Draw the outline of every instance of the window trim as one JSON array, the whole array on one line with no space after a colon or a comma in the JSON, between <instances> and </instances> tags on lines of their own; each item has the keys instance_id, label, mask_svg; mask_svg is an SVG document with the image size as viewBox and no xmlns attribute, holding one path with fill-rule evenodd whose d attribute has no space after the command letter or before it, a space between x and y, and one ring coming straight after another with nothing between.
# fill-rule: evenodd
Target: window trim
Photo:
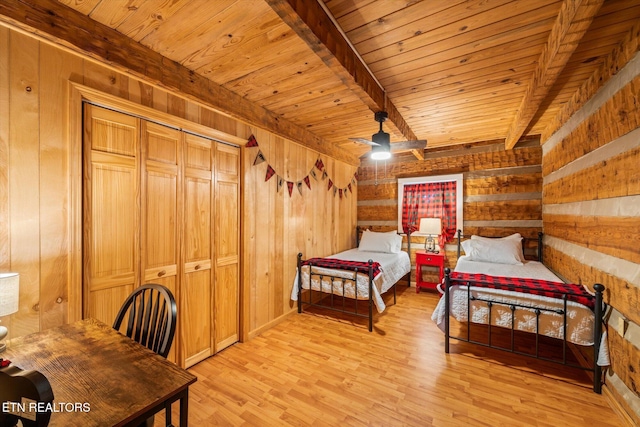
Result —
<instances>
[{"instance_id":1,"label":"window trim","mask_svg":"<svg viewBox=\"0 0 640 427\"><path fill-rule=\"evenodd\" d=\"M398 178L398 187L397 202L398 208L397 229L399 234L405 234L402 228L402 201L404 193L404 186L406 185L441 182L447 182L456 181L456 221L457 229L463 230L463 173L458 174L454 174L431 176L426 176L407 178ZM419 232L415 232L411 235L423 235Z\"/></svg>"}]
</instances>

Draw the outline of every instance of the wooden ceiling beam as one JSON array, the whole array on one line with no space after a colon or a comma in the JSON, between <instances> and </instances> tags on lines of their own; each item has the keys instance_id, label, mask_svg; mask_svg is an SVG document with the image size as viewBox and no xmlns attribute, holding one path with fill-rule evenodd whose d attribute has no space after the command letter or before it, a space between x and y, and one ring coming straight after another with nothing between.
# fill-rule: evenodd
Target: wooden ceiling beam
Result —
<instances>
[{"instance_id":1,"label":"wooden ceiling beam","mask_svg":"<svg viewBox=\"0 0 640 427\"><path fill-rule=\"evenodd\" d=\"M407 140L415 140L419 139L411 129L393 103L385 97L385 92L365 66L328 14L316 0L266 0L273 10L292 28L336 75L374 112L381 111L387 111L389 120Z\"/></svg>"},{"instance_id":2,"label":"wooden ceiling beam","mask_svg":"<svg viewBox=\"0 0 640 427\"><path fill-rule=\"evenodd\" d=\"M550 33L548 41L541 54L531 82L516 114L515 118L510 127L505 140L505 147L509 149L513 148L524 133L545 98L572 55L605 0L565 0L562 5L558 16Z\"/></svg>"},{"instance_id":3,"label":"wooden ceiling beam","mask_svg":"<svg viewBox=\"0 0 640 427\"><path fill-rule=\"evenodd\" d=\"M243 122L260 127L323 154L352 165L357 165L361 162L356 155L333 145L305 129L280 117L274 113L244 99L239 95L219 85L110 28L70 8L55 0L1 0L0 5L0 21L81 54L89 56L118 70L132 75L149 83L170 91L175 91L189 99L221 112Z\"/></svg>"}]
</instances>

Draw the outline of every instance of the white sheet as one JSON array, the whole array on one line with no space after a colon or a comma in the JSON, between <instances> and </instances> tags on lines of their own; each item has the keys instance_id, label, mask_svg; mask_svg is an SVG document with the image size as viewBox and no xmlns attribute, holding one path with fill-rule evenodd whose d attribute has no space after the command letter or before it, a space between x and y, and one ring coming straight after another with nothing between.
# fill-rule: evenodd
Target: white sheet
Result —
<instances>
[{"instance_id":1,"label":"white sheet","mask_svg":"<svg viewBox=\"0 0 640 427\"><path fill-rule=\"evenodd\" d=\"M542 264L534 261L528 261L522 266L469 261L465 256L459 258L455 271L465 273L478 273L496 276L531 278L559 282L563 282ZM594 312L588 308L575 302L567 301L567 340L575 344L587 346L593 345ZM480 298L509 303L514 302L525 305L559 309L563 308L563 301L549 297L471 286L471 294ZM450 288L450 314L459 321L467 322L467 287L455 285ZM554 338L563 339L563 316L558 314L543 312L540 316L539 333ZM521 308L516 310L514 329L521 331L536 332L536 316L533 309ZM493 305L490 324L511 329L511 310L507 306ZM488 323L489 311L486 302L475 301L471 302L471 322L484 324ZM445 315L444 298L440 298L431 318L444 331ZM602 336L600 356L598 362L601 366L609 365L606 337Z\"/></svg>"},{"instance_id":2,"label":"white sheet","mask_svg":"<svg viewBox=\"0 0 640 427\"><path fill-rule=\"evenodd\" d=\"M381 272L374 278L373 299L379 313L384 311L385 305L381 295L391 288L396 282L411 270L410 258L406 252L394 253L369 252L356 249L352 249L327 257L336 259L366 262L370 259L379 263ZM357 287L358 299L369 299L369 282L367 274L358 274ZM353 277L353 272L346 270L338 270L314 267L313 272L348 278ZM309 289L309 266L302 266L302 277L303 289ZM345 297L355 298L355 289L352 281L345 283ZM291 293L291 300L298 301L298 275L296 271L296 273ZM334 279L333 294L342 295L342 282ZM328 279L323 279L322 284L322 292L331 293L332 286ZM320 291L319 279L315 274L312 283L312 290Z\"/></svg>"}]
</instances>

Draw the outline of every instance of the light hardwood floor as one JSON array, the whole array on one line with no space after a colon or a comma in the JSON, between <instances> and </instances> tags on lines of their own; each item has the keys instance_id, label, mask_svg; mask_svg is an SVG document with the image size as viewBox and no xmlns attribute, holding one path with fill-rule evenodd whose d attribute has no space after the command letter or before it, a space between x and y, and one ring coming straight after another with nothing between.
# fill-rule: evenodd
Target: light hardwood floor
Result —
<instances>
[{"instance_id":1,"label":"light hardwood floor","mask_svg":"<svg viewBox=\"0 0 640 427\"><path fill-rule=\"evenodd\" d=\"M190 425L197 426L492 426L620 426L623 422L608 405L604 396L593 393L588 379L583 372L569 373L568 378L553 378L562 368L516 357L499 351L477 350L489 361L477 358L460 344L454 344L450 355L443 352L443 334L430 319L438 297L435 293L423 292L417 295L414 289L399 284L397 306L387 296L388 308L384 313L376 316L374 332L368 333L364 321L338 320L317 314L293 314L285 321L247 343L239 343L189 369L199 378L190 391ZM161 425L161 417L157 417L156 426Z\"/></svg>"}]
</instances>

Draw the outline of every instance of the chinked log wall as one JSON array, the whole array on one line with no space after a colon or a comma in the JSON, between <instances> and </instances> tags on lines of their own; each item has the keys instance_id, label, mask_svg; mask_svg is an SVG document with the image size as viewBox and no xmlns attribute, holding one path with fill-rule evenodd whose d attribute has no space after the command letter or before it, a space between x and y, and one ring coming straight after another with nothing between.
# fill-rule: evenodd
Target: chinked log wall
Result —
<instances>
[{"instance_id":1,"label":"chinked log wall","mask_svg":"<svg viewBox=\"0 0 640 427\"><path fill-rule=\"evenodd\" d=\"M640 24L636 24L624 43L607 58L602 65L574 96L542 136L543 150L543 218L546 261L569 280L590 285L597 282L606 286L605 301L613 307L608 326L608 338L611 366L606 381L610 392L636 425L640 425L640 414L632 409L640 407L640 198L640 46Z\"/></svg>"},{"instance_id":2,"label":"chinked log wall","mask_svg":"<svg viewBox=\"0 0 640 427\"><path fill-rule=\"evenodd\" d=\"M542 188L541 151L538 140L526 141L512 150L505 150L503 142L492 142L428 151L425 161L417 161L409 155L396 156L385 164L379 161L376 180L375 163L369 160L363 161L359 170L358 213L358 224L374 231L391 231L397 229L398 209L398 178L455 174L462 173L464 178L464 231L465 235L476 234L488 236L502 236L517 232L528 238L526 250L528 258L534 256L537 246L537 235L542 228L541 192ZM424 238L412 236L411 262L415 269L415 250L423 248ZM456 258L455 246L449 244L446 249L448 267L455 268ZM425 271L425 280L432 280L433 276L428 278ZM406 251L406 236L403 243Z\"/></svg>"}]
</instances>

